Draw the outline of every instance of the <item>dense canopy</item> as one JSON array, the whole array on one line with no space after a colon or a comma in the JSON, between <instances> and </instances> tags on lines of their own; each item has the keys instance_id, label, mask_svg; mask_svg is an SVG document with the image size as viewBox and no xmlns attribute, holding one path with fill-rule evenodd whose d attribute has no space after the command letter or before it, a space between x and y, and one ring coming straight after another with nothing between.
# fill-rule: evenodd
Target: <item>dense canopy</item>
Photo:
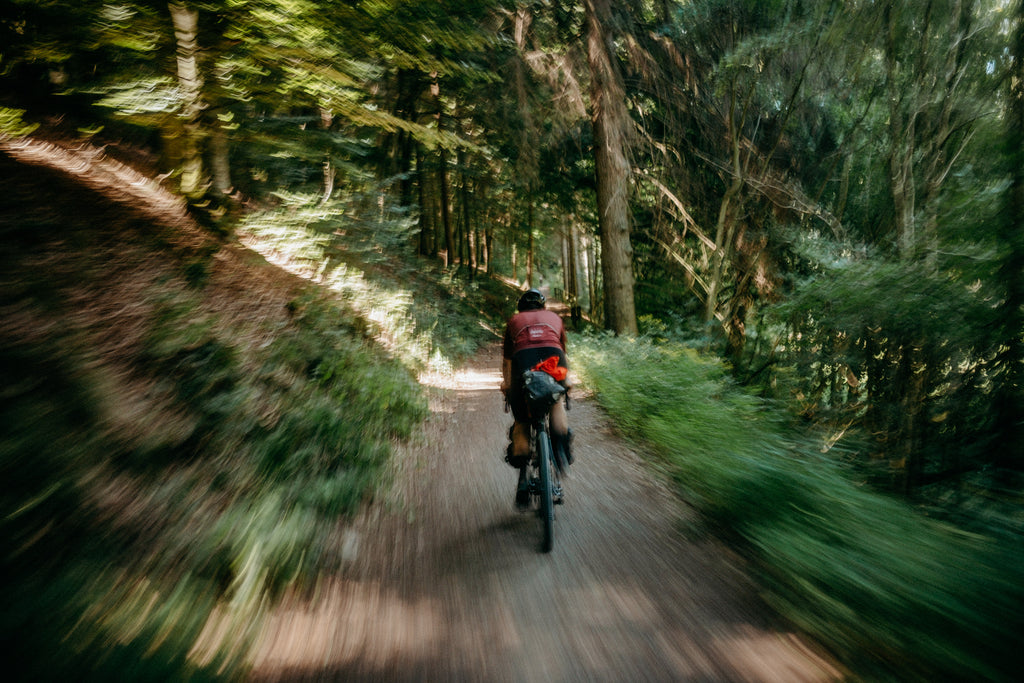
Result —
<instances>
[{"instance_id":1,"label":"dense canopy","mask_svg":"<svg viewBox=\"0 0 1024 683\"><path fill-rule=\"evenodd\" d=\"M228 231L241 201L322 205L324 233L344 234L344 226L375 224L373 241L385 250L413 250L471 279L481 271L551 288L582 315L623 335L650 329L685 338L728 357L738 378L779 394L779 378L815 420L865 439L857 447L891 485L907 489L992 464L1020 467L1019 450L995 445L1020 442L1021 274L1019 8L998 0L945 0L907 3L698 0L687 2L499 2L237 0L204 2L54 2L7 0L2 14L4 125L9 134L58 120L86 135L150 148L178 190Z\"/></svg>"}]
</instances>

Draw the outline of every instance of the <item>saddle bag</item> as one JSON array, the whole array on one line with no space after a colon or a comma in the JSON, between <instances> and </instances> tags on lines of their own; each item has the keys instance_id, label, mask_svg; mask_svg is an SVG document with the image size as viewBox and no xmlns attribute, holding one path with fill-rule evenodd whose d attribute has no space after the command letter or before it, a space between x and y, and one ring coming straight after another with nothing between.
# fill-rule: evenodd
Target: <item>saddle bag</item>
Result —
<instances>
[{"instance_id":1,"label":"saddle bag","mask_svg":"<svg viewBox=\"0 0 1024 683\"><path fill-rule=\"evenodd\" d=\"M547 413L566 391L565 387L546 372L537 370L531 370L523 373L523 392L528 410L531 416L538 417Z\"/></svg>"}]
</instances>

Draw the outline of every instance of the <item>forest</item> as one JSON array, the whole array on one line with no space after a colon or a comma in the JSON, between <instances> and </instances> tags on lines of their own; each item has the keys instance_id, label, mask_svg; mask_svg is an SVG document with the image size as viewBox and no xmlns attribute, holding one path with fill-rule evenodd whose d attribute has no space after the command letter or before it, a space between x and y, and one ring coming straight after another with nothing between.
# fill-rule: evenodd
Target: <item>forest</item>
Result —
<instances>
[{"instance_id":1,"label":"forest","mask_svg":"<svg viewBox=\"0 0 1024 683\"><path fill-rule=\"evenodd\" d=\"M404 411L397 427L370 409L359 420L372 426L353 457L373 463L386 457L384 442L412 434L425 411L401 365L420 370L454 364L479 344L480 323L498 326L512 296L500 284L539 287L567 305L581 374L625 433L648 440L661 465L721 533L757 560L780 612L839 651L862 649L859 621L824 623L823 610L857 611L858 593L907 591L906 604L865 619L907 623L902 608L938 624L963 651L926 632L915 655L891 632L846 661L869 679L939 680L1012 680L1013 656L1004 645L1022 636L1020 566L1024 545L1024 3L1012 0L342 0L77 1L0 0L0 140L38 139L91 147L154 178L179 197L204 236L187 249L182 292L208 283L215 253L240 240L255 240L300 262L324 281L356 264L420 291L441 286L437 305L362 299L351 282L348 332L359 338L386 333L398 362L371 360L346 342L318 355L313 347L339 343L318 303L296 298L288 310L309 322L310 338L292 338L272 352L297 375L316 357L316 381L328 384L355 365L389 379L378 413ZM200 417L189 436L151 446L161 459L214 446L228 453L239 436L225 426L199 434L239 406L248 365L174 298L154 308L158 326L138 336L152 372L197 372L178 379L173 400L191 400ZM857 577L825 596L862 557L822 557L846 527L824 528L797 553L800 542L778 530L829 517L880 530L908 571L904 585ZM19 450L36 437L4 435L5 506L4 533L28 543L47 522L22 523L48 488L46 471L21 472ZM19 395L22 369L49 351L15 328L20 297L46 302L41 282L4 281L5 400ZM347 515L357 508L376 469L341 480L311 484L314 508ZM925 539L930 559L985 556L972 577L914 573L922 552L907 539ZM2 228L10 265L37 235L5 210ZM277 433L268 431L257 455L263 468L295 472ZM769 533L748 502L759 497L794 512ZM845 482L811 501L825 470ZM295 435L324 434L283 409ZM299 384L274 388L281 402L305 396ZM813 584L823 607L804 610L802 590ZM219 544L202 562L236 567ZM43 408L26 404L4 409L4 422ZM282 551L279 585L299 560ZM338 442L354 429L338 422L326 430ZM932 606L917 584L953 601ZM254 426L279 407L252 408ZM24 556L18 554L3 570L18 577ZM747 443L751 424L772 434ZM810 579L791 579L811 562Z\"/></svg>"}]
</instances>

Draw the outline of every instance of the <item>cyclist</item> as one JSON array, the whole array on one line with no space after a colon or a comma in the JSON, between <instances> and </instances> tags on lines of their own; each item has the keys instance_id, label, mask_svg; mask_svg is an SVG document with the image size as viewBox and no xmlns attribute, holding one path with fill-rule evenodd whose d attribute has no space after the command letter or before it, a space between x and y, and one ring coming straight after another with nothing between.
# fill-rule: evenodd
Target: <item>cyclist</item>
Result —
<instances>
[{"instance_id":1,"label":"cyclist","mask_svg":"<svg viewBox=\"0 0 1024 683\"><path fill-rule=\"evenodd\" d=\"M518 312L508 320L504 333L501 388L512 411L514 423L509 433L511 441L507 449L506 462L520 470L516 496L516 505L523 508L529 504L527 469L530 448L529 439L529 418L520 379L525 371L537 368L543 369L564 384L567 380L568 362L566 355L566 333L561 316L544 308L546 299L538 289L530 289L521 295L517 305ZM552 407L550 415L550 432L555 463L561 470L573 462L570 447L571 435L563 402L559 401Z\"/></svg>"}]
</instances>

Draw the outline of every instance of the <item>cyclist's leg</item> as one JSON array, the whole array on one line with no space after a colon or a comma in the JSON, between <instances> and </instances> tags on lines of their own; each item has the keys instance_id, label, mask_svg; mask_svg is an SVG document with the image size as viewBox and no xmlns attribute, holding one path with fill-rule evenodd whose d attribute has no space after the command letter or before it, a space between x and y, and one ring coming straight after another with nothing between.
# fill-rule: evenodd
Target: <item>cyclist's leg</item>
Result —
<instances>
[{"instance_id":1,"label":"cyclist's leg","mask_svg":"<svg viewBox=\"0 0 1024 683\"><path fill-rule=\"evenodd\" d=\"M510 429L508 434L510 442L506 450L506 461L511 465L518 468L523 465L530 452L528 416L525 400L520 384L516 381L508 390L506 394L506 400L512 414L514 422Z\"/></svg>"},{"instance_id":2,"label":"cyclist's leg","mask_svg":"<svg viewBox=\"0 0 1024 683\"><path fill-rule=\"evenodd\" d=\"M553 436L563 436L568 434L568 419L563 400L560 400L551 408L549 425Z\"/></svg>"},{"instance_id":3,"label":"cyclist's leg","mask_svg":"<svg viewBox=\"0 0 1024 683\"><path fill-rule=\"evenodd\" d=\"M509 392L509 404L513 413L514 422L509 431L510 442L507 448L506 462L518 469L518 476L515 499L516 508L523 510L530 506L530 495L528 471L530 452L530 429L528 424L524 422L525 412L525 405L519 392Z\"/></svg>"},{"instance_id":4,"label":"cyclist's leg","mask_svg":"<svg viewBox=\"0 0 1024 683\"><path fill-rule=\"evenodd\" d=\"M548 432L540 432L537 438L539 478L539 512L542 522L543 535L542 552L550 552L553 545L553 529L556 480L554 474L554 465L550 439ZM559 500L561 495L559 490Z\"/></svg>"},{"instance_id":5,"label":"cyclist's leg","mask_svg":"<svg viewBox=\"0 0 1024 683\"><path fill-rule=\"evenodd\" d=\"M530 504L530 484L528 472L529 468L526 464L519 468L515 501L516 507L521 510L527 509Z\"/></svg>"},{"instance_id":6,"label":"cyclist's leg","mask_svg":"<svg viewBox=\"0 0 1024 683\"><path fill-rule=\"evenodd\" d=\"M560 469L572 464L574 460L571 450L572 433L568 426L567 412L563 401L559 401L551 409L549 425L554 459Z\"/></svg>"},{"instance_id":7,"label":"cyclist's leg","mask_svg":"<svg viewBox=\"0 0 1024 683\"><path fill-rule=\"evenodd\" d=\"M511 449L512 455L518 459L524 459L528 457L530 451L529 436L529 426L523 422L516 420L512 427L510 435L512 448Z\"/></svg>"},{"instance_id":8,"label":"cyclist's leg","mask_svg":"<svg viewBox=\"0 0 1024 683\"><path fill-rule=\"evenodd\" d=\"M523 509L529 507L530 499L528 468L528 463L530 451L529 434L529 426L517 420L510 431L511 442L509 447L509 451L513 461L519 468L515 501L518 508Z\"/></svg>"}]
</instances>

